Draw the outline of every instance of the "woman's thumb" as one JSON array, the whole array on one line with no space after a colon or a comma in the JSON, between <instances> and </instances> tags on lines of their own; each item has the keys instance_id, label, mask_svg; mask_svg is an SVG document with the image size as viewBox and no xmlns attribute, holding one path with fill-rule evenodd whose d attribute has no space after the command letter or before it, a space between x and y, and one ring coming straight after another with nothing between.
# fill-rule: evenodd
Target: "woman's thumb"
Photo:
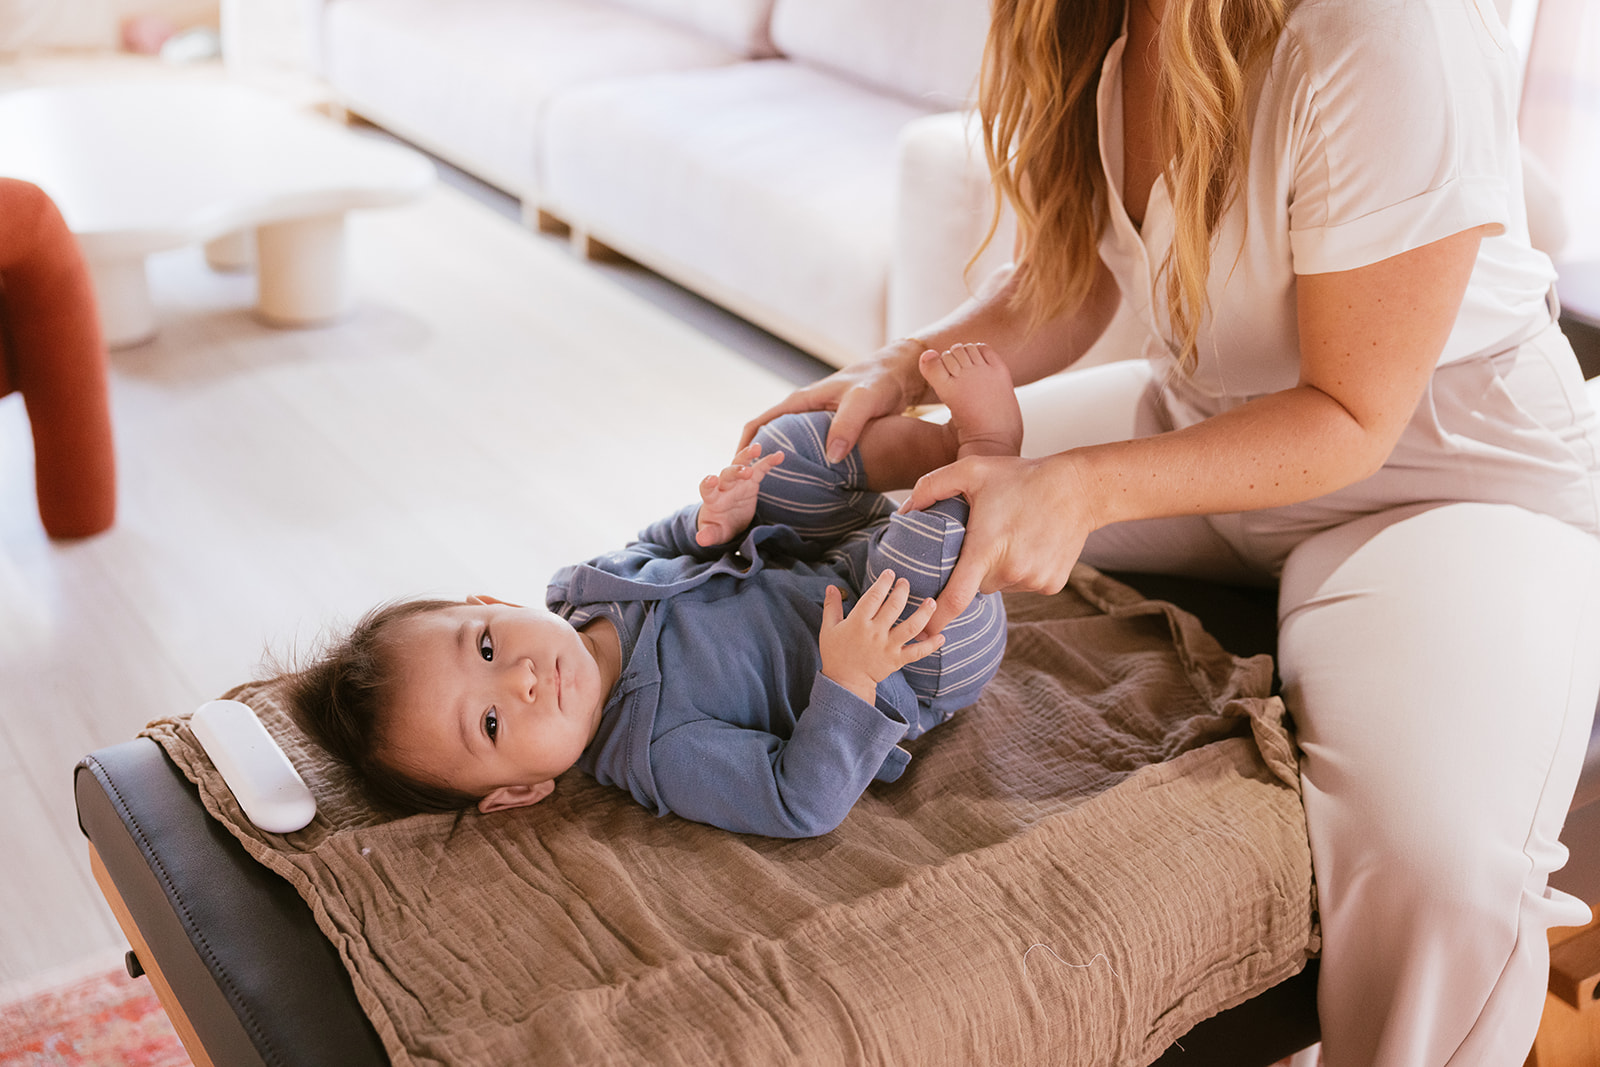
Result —
<instances>
[{"instance_id":1,"label":"woman's thumb","mask_svg":"<svg viewBox=\"0 0 1600 1067\"><path fill-rule=\"evenodd\" d=\"M853 397L847 396L836 411L832 420L826 447L826 459L831 464L837 464L843 461L855 446L860 435L871 416L865 404L852 403Z\"/></svg>"},{"instance_id":2,"label":"woman's thumb","mask_svg":"<svg viewBox=\"0 0 1600 1067\"><path fill-rule=\"evenodd\" d=\"M950 466L939 468L924 475L916 481L909 495L897 510L903 514L915 511L925 510L941 500L960 495L963 487L956 482Z\"/></svg>"}]
</instances>

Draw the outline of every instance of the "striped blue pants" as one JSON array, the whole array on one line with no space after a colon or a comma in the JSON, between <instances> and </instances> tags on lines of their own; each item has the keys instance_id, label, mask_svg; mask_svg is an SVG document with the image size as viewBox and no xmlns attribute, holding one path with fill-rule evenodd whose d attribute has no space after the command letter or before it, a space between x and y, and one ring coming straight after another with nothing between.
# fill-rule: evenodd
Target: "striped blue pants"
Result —
<instances>
[{"instance_id":1,"label":"striped blue pants","mask_svg":"<svg viewBox=\"0 0 1600 1067\"><path fill-rule=\"evenodd\" d=\"M924 511L901 515L887 497L865 488L864 468L857 448L836 465L826 462L825 443L832 416L828 411L784 415L763 427L756 437L764 455L782 449L786 459L766 475L761 485L756 522L786 524L808 539L830 545L824 559L839 571L857 597L886 568L910 582L910 596L902 618L943 589L963 545L968 506L960 497L943 501ZM911 727L908 738L973 702L998 669L1006 645L1006 616L999 593L976 596L966 609L944 628L944 647L901 670L930 718Z\"/></svg>"}]
</instances>

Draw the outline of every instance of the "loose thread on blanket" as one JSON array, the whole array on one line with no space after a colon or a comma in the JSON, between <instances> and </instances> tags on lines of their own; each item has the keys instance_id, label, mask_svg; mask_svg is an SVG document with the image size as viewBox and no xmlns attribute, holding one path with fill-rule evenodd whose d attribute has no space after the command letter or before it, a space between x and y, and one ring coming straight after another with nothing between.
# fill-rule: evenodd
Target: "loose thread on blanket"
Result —
<instances>
[{"instance_id":1,"label":"loose thread on blanket","mask_svg":"<svg viewBox=\"0 0 1600 1067\"><path fill-rule=\"evenodd\" d=\"M1027 956L1036 949L1043 949L1065 965L1075 969L1087 969L1093 966L1096 961L1104 959L1108 968L1115 977L1121 977L1111 965L1109 958L1103 953L1097 953L1089 962L1082 964L1076 964L1066 961L1047 945L1043 943L1034 943L1025 952L1022 959L1024 975L1027 976Z\"/></svg>"}]
</instances>

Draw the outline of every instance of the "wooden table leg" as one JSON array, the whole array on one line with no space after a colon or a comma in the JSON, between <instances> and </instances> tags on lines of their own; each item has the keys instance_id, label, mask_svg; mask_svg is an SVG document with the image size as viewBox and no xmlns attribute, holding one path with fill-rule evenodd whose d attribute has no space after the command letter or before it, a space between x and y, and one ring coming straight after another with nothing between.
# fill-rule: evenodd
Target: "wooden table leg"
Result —
<instances>
[{"instance_id":1,"label":"wooden table leg","mask_svg":"<svg viewBox=\"0 0 1600 1067\"><path fill-rule=\"evenodd\" d=\"M1551 989L1561 989L1566 997L1548 991L1538 1036L1524 1067L1590 1067L1600 1063L1600 1003L1590 993L1596 984L1583 961L1591 957L1593 945L1600 943L1600 918L1586 927L1553 928L1550 932L1552 959ZM1575 998L1583 1002L1580 1008L1568 1002Z\"/></svg>"}]
</instances>

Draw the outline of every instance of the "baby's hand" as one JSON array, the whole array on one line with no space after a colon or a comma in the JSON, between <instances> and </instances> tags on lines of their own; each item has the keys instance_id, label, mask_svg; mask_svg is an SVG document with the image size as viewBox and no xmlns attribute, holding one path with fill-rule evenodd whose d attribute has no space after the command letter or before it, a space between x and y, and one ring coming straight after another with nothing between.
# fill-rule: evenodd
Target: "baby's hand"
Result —
<instances>
[{"instance_id":1,"label":"baby's hand","mask_svg":"<svg viewBox=\"0 0 1600 1067\"><path fill-rule=\"evenodd\" d=\"M942 634L920 641L911 640L921 632L937 606L930 597L902 622L896 623L909 598L909 583L885 569L861 597L847 618L843 615L841 591L835 586L827 587L819 640L823 674L870 704L874 702L877 683L907 665L935 652L945 642Z\"/></svg>"},{"instance_id":2,"label":"baby's hand","mask_svg":"<svg viewBox=\"0 0 1600 1067\"><path fill-rule=\"evenodd\" d=\"M760 443L753 443L734 455L732 462L718 474L708 475L699 485L702 501L697 520L696 542L703 546L723 544L736 536L748 526L755 514L761 480L771 468L782 462L784 455L780 450L762 458Z\"/></svg>"}]
</instances>

